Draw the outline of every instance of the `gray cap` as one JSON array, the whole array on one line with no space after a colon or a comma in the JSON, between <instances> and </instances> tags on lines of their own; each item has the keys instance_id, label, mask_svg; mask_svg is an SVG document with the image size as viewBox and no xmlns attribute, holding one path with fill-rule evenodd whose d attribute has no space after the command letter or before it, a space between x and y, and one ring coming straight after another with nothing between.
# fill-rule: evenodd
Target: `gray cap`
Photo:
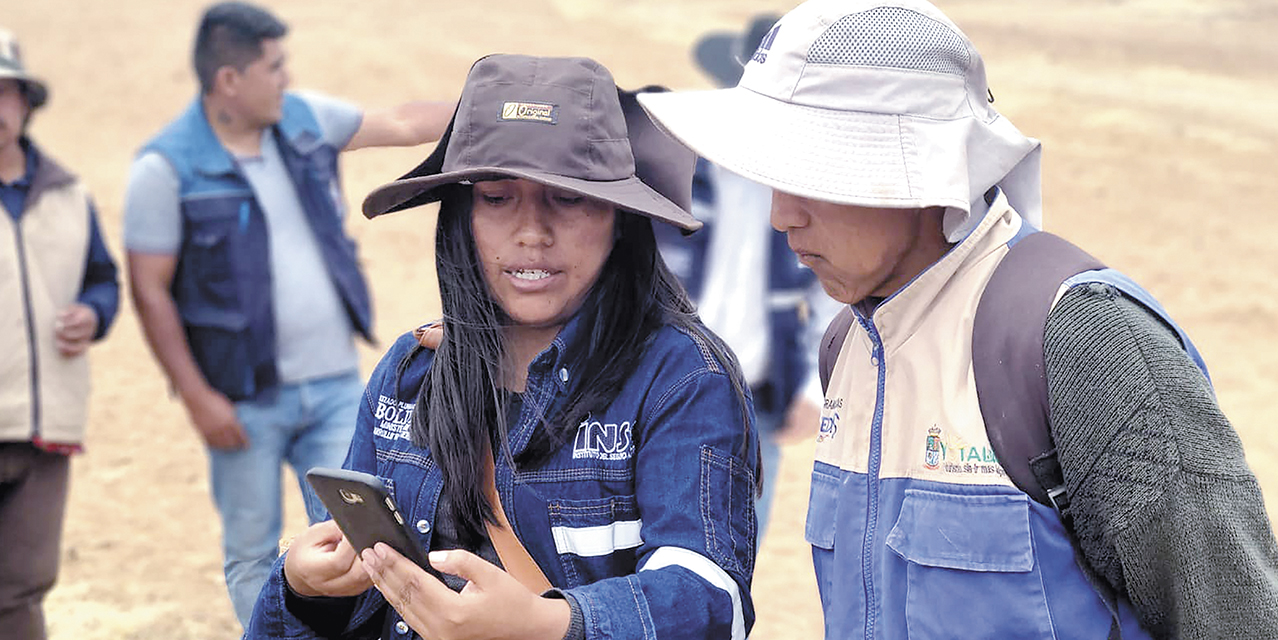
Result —
<instances>
[{"instance_id":1,"label":"gray cap","mask_svg":"<svg viewBox=\"0 0 1278 640\"><path fill-rule=\"evenodd\" d=\"M26 86L26 94L31 111L39 108L48 100L48 90L44 82L29 74L24 67L19 46L15 36L7 30L0 29L0 78L10 78L18 80Z\"/></svg>"},{"instance_id":2,"label":"gray cap","mask_svg":"<svg viewBox=\"0 0 1278 640\"><path fill-rule=\"evenodd\" d=\"M740 80L745 64L760 45L764 37L781 16L770 13L755 15L750 21L743 33L717 32L707 34L697 41L693 52L694 58L701 70L713 79L721 87L734 86Z\"/></svg>"},{"instance_id":3,"label":"gray cap","mask_svg":"<svg viewBox=\"0 0 1278 640\"><path fill-rule=\"evenodd\" d=\"M586 58L547 58L502 54L483 57L471 68L454 117L433 153L406 175L371 192L363 204L363 213L370 218L439 200L438 186L460 182L507 178L522 178L577 193L693 232L702 224L674 201L689 201L681 196L668 197L652 187L659 183L669 189L690 189L693 156L650 123L642 113L631 109L632 133L628 128L621 94L609 72L597 62ZM636 153L646 154L637 164L657 167L661 174L649 184L636 175ZM685 167L686 186L680 178L678 167ZM632 148L631 134L644 136Z\"/></svg>"}]
</instances>

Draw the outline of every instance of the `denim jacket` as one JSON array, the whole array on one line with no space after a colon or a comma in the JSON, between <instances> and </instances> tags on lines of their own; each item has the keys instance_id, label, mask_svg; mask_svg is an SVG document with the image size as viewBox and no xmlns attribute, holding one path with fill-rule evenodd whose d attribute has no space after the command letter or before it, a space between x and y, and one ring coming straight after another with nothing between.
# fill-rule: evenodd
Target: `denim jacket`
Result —
<instances>
[{"instance_id":1,"label":"denim jacket","mask_svg":"<svg viewBox=\"0 0 1278 640\"><path fill-rule=\"evenodd\" d=\"M233 400L247 399L277 384L275 324L272 303L268 232L266 220L250 186L209 125L199 98L141 150L159 152L173 167L179 178L182 222L182 243L171 289L194 357L208 383ZM371 307L369 293L357 259L355 245L342 228L340 185L338 181L337 150L324 141L314 114L301 98L286 94L281 121L271 129L331 278L356 330L371 341Z\"/></svg>"},{"instance_id":2,"label":"denim jacket","mask_svg":"<svg viewBox=\"0 0 1278 640\"><path fill-rule=\"evenodd\" d=\"M741 408L723 364L712 357L703 337L666 326L650 337L641 362L608 408L581 421L573 437L536 468L512 469L505 456L497 456L495 479L503 507L518 537L553 585L573 597L583 614L586 637L665 639L744 638L755 618L749 591L755 554L754 478L757 442L752 434L748 445ZM346 467L381 476L426 549L429 545L444 476L428 450L413 445L409 436L416 396L434 358L409 334L401 337L384 357L370 377ZM582 319L575 317L530 365L520 416L509 428L511 453L518 456L539 426L538 415L561 407L576 385L591 383L576 377L582 365L565 360L566 348L582 331ZM315 638L318 634L286 608L282 558L264 589L245 638ZM380 628L386 640L411 637L408 628L375 589L357 597L342 638L372 638Z\"/></svg>"}]
</instances>

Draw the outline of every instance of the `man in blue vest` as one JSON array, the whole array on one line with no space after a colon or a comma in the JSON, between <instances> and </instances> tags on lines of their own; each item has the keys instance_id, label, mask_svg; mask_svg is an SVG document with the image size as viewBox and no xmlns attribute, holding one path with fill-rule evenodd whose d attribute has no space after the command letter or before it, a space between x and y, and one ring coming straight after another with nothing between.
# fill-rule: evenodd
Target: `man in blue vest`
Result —
<instances>
[{"instance_id":1,"label":"man in blue vest","mask_svg":"<svg viewBox=\"0 0 1278 640\"><path fill-rule=\"evenodd\" d=\"M438 139L452 114L452 103L420 102L368 113L345 102L317 94L286 92L289 81L283 39L288 27L268 11L247 3L227 2L208 7L199 25L194 46L194 67L202 92L187 109L145 145L132 166L125 206L125 240L133 297L146 338L209 451L212 493L222 519L225 578L238 619L245 624L276 553L281 525L280 465L288 461L299 478L313 466L341 466L349 443L362 388L353 336L371 339L371 299L352 242L343 229L345 211L338 171L338 153L361 147L422 144ZM302 482L308 516L314 521L325 516L321 503Z\"/></svg>"},{"instance_id":2,"label":"man in blue vest","mask_svg":"<svg viewBox=\"0 0 1278 640\"><path fill-rule=\"evenodd\" d=\"M0 635L15 640L41 640L46 636L42 602L56 580L63 520L68 494L71 455L81 450L86 426L90 378L87 351L91 343L104 337L117 313L119 288L116 267L104 244L93 204L83 183L41 150L26 133L32 113L47 102L49 91L42 81L26 72L15 37L0 29L0 210L0 346L0 484Z\"/></svg>"},{"instance_id":3,"label":"man in blue vest","mask_svg":"<svg viewBox=\"0 0 1278 640\"><path fill-rule=\"evenodd\" d=\"M1062 482L1043 504L1011 480L986 427L1003 416L983 409L990 397L976 378L974 336L978 306L1008 254L1028 259L1025 277L1050 264L1039 254L1011 251L1041 224L1040 143L1023 135L993 108L981 55L952 21L925 0L809 0L781 18L753 53L736 87L714 91L641 95L640 101L656 120L701 156L773 189L771 221L832 297L850 306L854 321L840 343L823 404L805 533L812 550L828 638L1056 638L1278 638L1278 550L1256 478L1246 463L1242 445L1174 324L1133 282L1101 268L1052 289L1037 323L1027 320L1036 309L1017 307L996 317L1010 335L1018 326L1039 337L1040 369L1011 370L1009 380L1040 379Z\"/></svg>"}]
</instances>

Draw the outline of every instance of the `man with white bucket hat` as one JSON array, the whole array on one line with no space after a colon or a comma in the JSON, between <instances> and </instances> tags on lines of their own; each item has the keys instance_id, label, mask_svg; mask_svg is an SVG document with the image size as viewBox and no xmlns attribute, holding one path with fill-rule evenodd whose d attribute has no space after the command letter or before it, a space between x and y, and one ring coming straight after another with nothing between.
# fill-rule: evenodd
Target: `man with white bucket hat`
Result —
<instances>
[{"instance_id":1,"label":"man with white bucket hat","mask_svg":"<svg viewBox=\"0 0 1278 640\"><path fill-rule=\"evenodd\" d=\"M643 95L640 101L667 130L709 161L774 189L772 222L832 297L849 306L850 329L826 333L837 355L828 377L805 532L813 552L828 638L1278 638L1278 551L1256 479L1246 464L1240 441L1219 408L1197 352L1157 303L1137 285L1059 238L1041 232L1040 147L994 110L981 58L967 37L935 7L923 1L809 0L779 20L746 65L738 86L724 90ZM1005 454L1036 416L1018 411L1035 396L1049 450L1029 460ZM1023 336L1030 348L1004 359L1002 348ZM1042 304L1004 304L1025 298Z\"/></svg>"}]
</instances>

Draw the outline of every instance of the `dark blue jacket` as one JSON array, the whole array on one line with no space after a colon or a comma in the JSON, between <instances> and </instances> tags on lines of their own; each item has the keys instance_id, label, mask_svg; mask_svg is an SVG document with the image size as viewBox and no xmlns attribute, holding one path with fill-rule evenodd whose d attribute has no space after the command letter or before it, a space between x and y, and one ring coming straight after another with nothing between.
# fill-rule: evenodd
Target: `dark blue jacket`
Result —
<instances>
[{"instance_id":1,"label":"dark blue jacket","mask_svg":"<svg viewBox=\"0 0 1278 640\"><path fill-rule=\"evenodd\" d=\"M272 305L269 246L266 220L247 180L213 132L198 99L141 150L161 153L178 175L183 237L171 289L194 357L208 383L233 400L244 400L278 384L276 337ZM288 94L284 102L282 120L270 129L293 183L333 283L354 326L366 338L371 340L371 307L368 289L357 261L355 245L343 230L337 157L340 150L325 141L314 114L302 99Z\"/></svg>"},{"instance_id":2,"label":"dark blue jacket","mask_svg":"<svg viewBox=\"0 0 1278 640\"><path fill-rule=\"evenodd\" d=\"M748 450L741 408L725 368L710 355L704 336L666 326L649 339L641 362L609 406L580 422L573 437L536 467L512 469L506 456L497 456L495 480L505 512L520 541L552 584L575 599L583 613L587 638L626 638L662 640L715 638L741 640L755 619L749 588L754 564L756 532L753 497L758 438L750 437ZM408 333L397 341L371 374L345 467L380 476L425 548L430 548L444 476L429 450L413 445L409 432L418 391L428 375L434 357ZM569 345L588 336L578 315L530 365L519 417L509 430L512 453L517 457L542 426L541 415L555 415L578 385L591 384L579 376L584 363L571 361ZM359 597L331 603L330 609L350 612L322 637L356 640L411 638L397 613L374 588ZM287 607L281 558L265 586L245 636L249 640L273 638L311 639L322 636Z\"/></svg>"}]
</instances>

